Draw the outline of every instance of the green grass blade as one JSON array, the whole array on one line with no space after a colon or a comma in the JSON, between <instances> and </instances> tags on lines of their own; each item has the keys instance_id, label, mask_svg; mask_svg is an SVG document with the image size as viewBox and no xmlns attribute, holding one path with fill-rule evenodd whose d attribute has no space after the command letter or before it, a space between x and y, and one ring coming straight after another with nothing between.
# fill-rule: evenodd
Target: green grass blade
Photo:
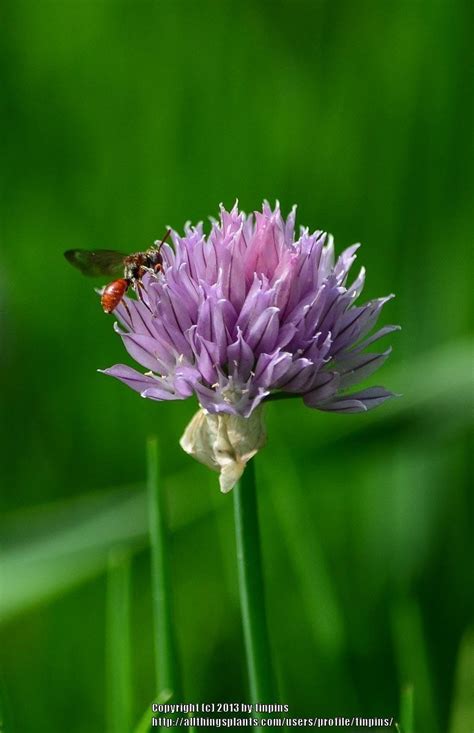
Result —
<instances>
[{"instance_id":1,"label":"green grass blade","mask_svg":"<svg viewBox=\"0 0 474 733\"><path fill-rule=\"evenodd\" d=\"M132 714L132 685L131 662L130 617L130 599L131 567L130 556L124 551L117 550L110 552L107 577L107 671L108 693L108 733L129 733Z\"/></svg>"},{"instance_id":2,"label":"green grass blade","mask_svg":"<svg viewBox=\"0 0 474 733\"><path fill-rule=\"evenodd\" d=\"M458 655L453 704L451 715L450 733L464 733L473 729L474 723L474 629L471 629L462 639Z\"/></svg>"},{"instance_id":3,"label":"green grass blade","mask_svg":"<svg viewBox=\"0 0 474 733\"><path fill-rule=\"evenodd\" d=\"M147 444L147 469L150 543L151 547L152 592L155 638L156 687L160 695L164 690L169 690L173 701L179 700L181 693L180 674L173 626L171 585L169 561L169 545L167 533L167 525L162 484L159 479L159 462L158 443L156 437L150 437Z\"/></svg>"},{"instance_id":4,"label":"green grass blade","mask_svg":"<svg viewBox=\"0 0 474 733\"><path fill-rule=\"evenodd\" d=\"M418 604L414 600L405 599L394 606L392 610L392 627L399 672L399 679L403 685L407 679L412 682L417 691L417 719L423 720L427 730L433 733L439 733L439 717L432 677L431 667L425 640L421 615ZM402 733L405 732L402 726Z\"/></svg>"},{"instance_id":5,"label":"green grass blade","mask_svg":"<svg viewBox=\"0 0 474 733\"><path fill-rule=\"evenodd\" d=\"M402 689L400 699L400 729L401 733L414 733L414 692L413 685L407 684Z\"/></svg>"},{"instance_id":6,"label":"green grass blade","mask_svg":"<svg viewBox=\"0 0 474 733\"><path fill-rule=\"evenodd\" d=\"M89 494L62 502L55 502L39 508L35 507L0 517L0 535L2 539L2 555L0 559L0 569L2 588L2 602L0 606L0 623L7 622L18 614L59 596L107 571L109 550L118 546L126 548L132 553L141 552L149 543L147 497L142 485L129 485L112 491ZM171 525L173 531L180 531L208 519L211 509L184 501L184 496ZM185 486L188 476L177 474L174 481L176 487ZM24 530L26 525L30 528L26 539Z\"/></svg>"},{"instance_id":7,"label":"green grass blade","mask_svg":"<svg viewBox=\"0 0 474 733\"><path fill-rule=\"evenodd\" d=\"M145 711L140 719L140 720L134 729L133 733L149 733L151 729L151 720L153 716L152 709L151 711L151 704Z\"/></svg>"},{"instance_id":8,"label":"green grass blade","mask_svg":"<svg viewBox=\"0 0 474 733\"><path fill-rule=\"evenodd\" d=\"M133 733L148 733L152 729L151 722L152 718L154 715L152 708L152 705L155 701L159 704L164 704L171 700L172 693L168 690L163 690L161 695L156 696L155 700L147 707L139 721L133 731Z\"/></svg>"}]
</instances>

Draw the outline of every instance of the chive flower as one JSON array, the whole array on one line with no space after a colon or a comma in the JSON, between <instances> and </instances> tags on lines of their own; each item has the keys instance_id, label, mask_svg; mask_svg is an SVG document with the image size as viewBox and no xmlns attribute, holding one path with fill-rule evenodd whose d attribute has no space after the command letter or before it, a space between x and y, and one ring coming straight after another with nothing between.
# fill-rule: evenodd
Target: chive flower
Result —
<instances>
[{"instance_id":1,"label":"chive flower","mask_svg":"<svg viewBox=\"0 0 474 733\"><path fill-rule=\"evenodd\" d=\"M384 305L393 295L355 306L364 284L364 267L349 286L346 282L359 245L350 246L335 260L333 238L320 230L311 234L303 226L295 239L295 206L285 221L277 204L273 211L266 201L262 211L246 217L236 206L228 213L221 205L220 221L213 221L210 235L204 235L202 224L192 227L186 224L184 237L172 231L173 246L162 245L163 273L145 275L138 299L126 298L115 311L122 326L114 325L131 357L146 370L145 374L123 364L104 370L144 396L154 400L183 400L195 394L201 408L189 425L181 441L182 447L208 466L220 472L221 490L228 491L240 476L246 463L266 441L260 408L266 400L300 396L305 406L327 412L352 413L369 411L394 395L378 385L353 392L348 391L377 370L389 356L390 348L376 354L365 349L399 327L390 325L372 332Z\"/></svg>"}]
</instances>

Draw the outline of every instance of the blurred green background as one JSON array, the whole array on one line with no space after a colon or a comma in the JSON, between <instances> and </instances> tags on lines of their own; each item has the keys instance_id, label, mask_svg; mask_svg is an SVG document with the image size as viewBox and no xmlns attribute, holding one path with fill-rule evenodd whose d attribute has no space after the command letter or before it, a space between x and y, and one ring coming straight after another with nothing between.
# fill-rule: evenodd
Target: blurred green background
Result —
<instances>
[{"instance_id":1,"label":"blurred green background","mask_svg":"<svg viewBox=\"0 0 474 733\"><path fill-rule=\"evenodd\" d=\"M217 215L219 201L230 207L237 197L243 210L259 209L263 198L279 199L285 214L297 202L299 223L333 232L338 251L357 240L363 243L358 262L368 268L366 299L394 291L398 298L385 307L382 323L402 323L402 333L393 335L394 355L375 380L404 396L368 415L340 416L309 410L297 402L271 404L267 409L269 441L257 460L269 620L282 698L294 715L397 716L400 691L406 683L415 686L416 733L463 733L474 726L472 674L474 669L473 499L469 487L469 422L472 415L472 350L468 339L473 196L471 50L472 2L440 0L232 1L10 0L1 9L2 167L0 278L1 522L2 566L0 646L5 733L101 733L106 730L106 560L111 547L129 547L133 551L132 610L134 721L140 717L153 696L153 644L144 487L146 436L159 434L165 487L171 518L175 619L187 701L248 701L236 579L231 497L219 495L216 476L184 455L176 442L196 408L195 402L157 404L95 371L128 359L89 282L66 264L62 250L79 246L140 250L171 227Z\"/></svg>"}]
</instances>

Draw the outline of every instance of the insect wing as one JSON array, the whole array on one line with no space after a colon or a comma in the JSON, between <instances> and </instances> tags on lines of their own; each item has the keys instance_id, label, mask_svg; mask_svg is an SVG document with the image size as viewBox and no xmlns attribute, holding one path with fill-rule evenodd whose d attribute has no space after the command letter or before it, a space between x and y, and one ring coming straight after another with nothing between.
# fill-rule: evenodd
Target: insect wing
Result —
<instances>
[{"instance_id":1,"label":"insect wing","mask_svg":"<svg viewBox=\"0 0 474 733\"><path fill-rule=\"evenodd\" d=\"M113 275L123 270L125 254L114 250L96 250L94 251L79 249L65 251L64 255L67 260L83 274L88 276Z\"/></svg>"}]
</instances>

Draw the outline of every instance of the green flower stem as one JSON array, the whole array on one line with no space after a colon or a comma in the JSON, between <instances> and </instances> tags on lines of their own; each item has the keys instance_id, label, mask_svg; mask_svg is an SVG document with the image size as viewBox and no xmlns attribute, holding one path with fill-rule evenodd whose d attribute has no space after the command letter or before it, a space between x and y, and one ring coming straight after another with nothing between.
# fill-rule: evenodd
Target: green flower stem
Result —
<instances>
[{"instance_id":1,"label":"green flower stem","mask_svg":"<svg viewBox=\"0 0 474 733\"><path fill-rule=\"evenodd\" d=\"M400 721L401 733L414 733L414 694L413 685L406 685L402 690L400 704Z\"/></svg>"},{"instance_id":2,"label":"green flower stem","mask_svg":"<svg viewBox=\"0 0 474 733\"><path fill-rule=\"evenodd\" d=\"M233 490L239 588L251 703L271 703L276 701L275 689L266 616L258 515L254 465L253 459L248 464L241 479Z\"/></svg>"},{"instance_id":3,"label":"green flower stem","mask_svg":"<svg viewBox=\"0 0 474 733\"><path fill-rule=\"evenodd\" d=\"M130 557L125 551L113 550L109 554L107 580L107 670L108 692L108 733L128 733L131 727L132 703L131 646L130 635L130 590L131 570Z\"/></svg>"},{"instance_id":4,"label":"green flower stem","mask_svg":"<svg viewBox=\"0 0 474 733\"><path fill-rule=\"evenodd\" d=\"M182 701L179 668L173 626L169 556L167 531L163 492L163 488L159 481L159 459L157 438L151 437L147 444L147 470L149 513L149 525L151 549L152 594L155 636L156 690L158 696L167 695L171 701Z\"/></svg>"}]
</instances>

